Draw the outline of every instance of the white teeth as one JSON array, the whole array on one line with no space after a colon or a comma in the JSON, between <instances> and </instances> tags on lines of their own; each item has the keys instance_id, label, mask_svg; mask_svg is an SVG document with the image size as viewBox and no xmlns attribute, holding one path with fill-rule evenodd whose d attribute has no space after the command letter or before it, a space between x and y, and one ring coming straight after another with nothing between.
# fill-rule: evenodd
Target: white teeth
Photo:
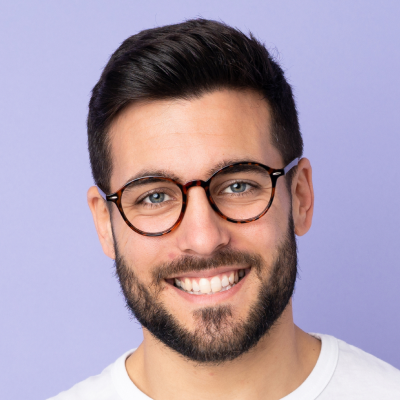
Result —
<instances>
[{"instance_id":1,"label":"white teeth","mask_svg":"<svg viewBox=\"0 0 400 400\"><path fill-rule=\"evenodd\" d=\"M196 280L194 280L193 279L192 284L193 288L192 286L194 292L198 292L200 291L200 287Z\"/></svg>"},{"instance_id":2,"label":"white teeth","mask_svg":"<svg viewBox=\"0 0 400 400\"><path fill-rule=\"evenodd\" d=\"M220 278L217 276L216 276L211 279L211 288L213 293L215 293L221 291L222 287Z\"/></svg>"},{"instance_id":3,"label":"white teeth","mask_svg":"<svg viewBox=\"0 0 400 400\"><path fill-rule=\"evenodd\" d=\"M185 290L187 291L191 291L192 289L192 281L188 278L186 278L185 281Z\"/></svg>"},{"instance_id":4,"label":"white teeth","mask_svg":"<svg viewBox=\"0 0 400 400\"><path fill-rule=\"evenodd\" d=\"M189 293L199 295L210 294L231 289L239 280L245 276L245 270L241 269L241 270L232 271L229 276L223 275L221 280L221 276L215 276L210 279L202 278L198 281L196 279L184 278L182 280L175 278L174 281L176 286Z\"/></svg>"},{"instance_id":5,"label":"white teeth","mask_svg":"<svg viewBox=\"0 0 400 400\"><path fill-rule=\"evenodd\" d=\"M200 289L201 293L203 293L205 294L210 292L211 291L211 287L210 283L207 279L203 278L201 278L199 282Z\"/></svg>"}]
</instances>

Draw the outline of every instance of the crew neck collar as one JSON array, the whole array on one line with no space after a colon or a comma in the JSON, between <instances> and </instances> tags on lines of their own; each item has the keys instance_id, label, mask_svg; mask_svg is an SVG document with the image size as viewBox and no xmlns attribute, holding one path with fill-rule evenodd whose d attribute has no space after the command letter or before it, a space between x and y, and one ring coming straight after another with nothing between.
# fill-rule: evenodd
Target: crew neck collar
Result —
<instances>
[{"instance_id":1,"label":"crew neck collar","mask_svg":"<svg viewBox=\"0 0 400 400\"><path fill-rule=\"evenodd\" d=\"M329 335L310 333L310 335L320 340L321 340L321 351L316 364L313 370L303 383L293 392L281 399L282 400L312 400L317 398L323 391L331 380L337 365L339 349L337 339Z\"/></svg>"},{"instance_id":2,"label":"crew neck collar","mask_svg":"<svg viewBox=\"0 0 400 400\"><path fill-rule=\"evenodd\" d=\"M327 386L331 379L335 371L338 359L338 344L337 339L329 335L310 333L310 334L321 341L321 351L316 364L313 370L304 382L293 392L280 400L312 400L317 398ZM111 372L113 382L117 392L122 400L150 400L152 399L139 390L129 377L125 365L126 359L137 349L132 349L125 353L117 359L112 368Z\"/></svg>"}]
</instances>

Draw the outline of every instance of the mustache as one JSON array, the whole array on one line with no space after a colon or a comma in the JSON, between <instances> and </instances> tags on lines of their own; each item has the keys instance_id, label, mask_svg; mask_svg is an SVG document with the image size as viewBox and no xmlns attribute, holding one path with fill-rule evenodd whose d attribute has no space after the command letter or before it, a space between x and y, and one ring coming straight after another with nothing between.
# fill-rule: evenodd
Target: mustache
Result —
<instances>
[{"instance_id":1,"label":"mustache","mask_svg":"<svg viewBox=\"0 0 400 400\"><path fill-rule=\"evenodd\" d=\"M226 266L230 265L235 266L239 264L244 264L255 269L259 276L263 263L263 259L259 254L247 252L227 248L218 251L213 256L206 258L188 255L182 256L170 262L163 263L155 268L152 273L153 282L157 285L162 281L173 275L184 273L213 269L222 266Z\"/></svg>"}]
</instances>

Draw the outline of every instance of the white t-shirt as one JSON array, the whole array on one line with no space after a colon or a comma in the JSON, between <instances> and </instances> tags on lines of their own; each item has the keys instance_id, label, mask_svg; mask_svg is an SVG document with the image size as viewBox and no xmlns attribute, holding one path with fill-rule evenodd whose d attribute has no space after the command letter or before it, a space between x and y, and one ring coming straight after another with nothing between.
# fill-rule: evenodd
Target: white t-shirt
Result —
<instances>
[{"instance_id":1,"label":"white t-shirt","mask_svg":"<svg viewBox=\"0 0 400 400\"><path fill-rule=\"evenodd\" d=\"M400 371L383 361L359 349L329 335L311 334L321 340L322 344L320 356L313 370L306 380L293 392L283 398L285 400L336 400L340 399L349 400L400 400ZM150 400L150 398L138 389L130 379L125 368L125 360L133 351L133 349L120 357L117 361L106 368L101 374L89 378L77 384L70 389L48 400Z\"/></svg>"}]
</instances>

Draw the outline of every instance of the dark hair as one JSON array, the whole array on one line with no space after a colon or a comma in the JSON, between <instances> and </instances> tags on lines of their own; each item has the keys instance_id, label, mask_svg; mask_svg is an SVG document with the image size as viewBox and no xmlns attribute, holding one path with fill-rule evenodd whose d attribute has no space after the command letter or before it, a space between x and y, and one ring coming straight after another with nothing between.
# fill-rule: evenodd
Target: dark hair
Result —
<instances>
[{"instance_id":1,"label":"dark hair","mask_svg":"<svg viewBox=\"0 0 400 400\"><path fill-rule=\"evenodd\" d=\"M271 141L280 153L285 164L302 155L303 146L293 94L281 68L273 59L267 50L251 33L249 38L240 31L220 22L202 19L193 19L183 23L145 30L126 39L110 58L98 82L93 89L89 105L89 112L87 121L89 154L94 181L106 193L110 193L110 180L112 168L112 161L108 135L108 131L117 114L132 102L146 100L177 99L191 99L212 91L224 88L240 90L252 89L260 93L269 105L272 114Z\"/></svg>"}]
</instances>

